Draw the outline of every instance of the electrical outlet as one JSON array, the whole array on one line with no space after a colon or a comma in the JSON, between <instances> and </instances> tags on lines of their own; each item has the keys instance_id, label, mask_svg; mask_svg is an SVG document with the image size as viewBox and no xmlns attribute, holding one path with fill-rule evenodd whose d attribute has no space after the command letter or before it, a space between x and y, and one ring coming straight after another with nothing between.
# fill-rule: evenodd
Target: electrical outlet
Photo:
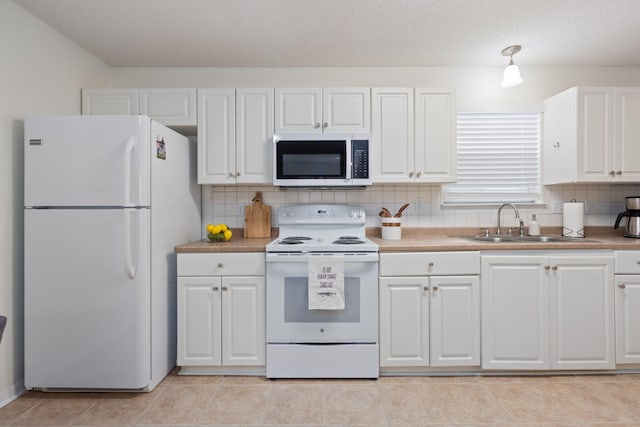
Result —
<instances>
[{"instance_id":1,"label":"electrical outlet","mask_svg":"<svg viewBox=\"0 0 640 427\"><path fill-rule=\"evenodd\" d=\"M555 201L551 203L551 213L556 214L562 213L563 211L563 202Z\"/></svg>"}]
</instances>

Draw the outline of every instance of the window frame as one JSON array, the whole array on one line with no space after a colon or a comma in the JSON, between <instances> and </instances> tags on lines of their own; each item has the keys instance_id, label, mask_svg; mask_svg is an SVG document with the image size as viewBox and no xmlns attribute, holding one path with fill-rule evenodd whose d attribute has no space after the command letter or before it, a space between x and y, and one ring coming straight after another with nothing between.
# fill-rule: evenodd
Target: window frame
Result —
<instances>
[{"instance_id":1,"label":"window frame","mask_svg":"<svg viewBox=\"0 0 640 427\"><path fill-rule=\"evenodd\" d=\"M526 114L537 114L537 165L536 192L488 192L484 193L478 192L450 191L450 189L458 183L443 184L441 190L441 204L443 208L470 207L493 207L505 203L515 203L528 206L544 206L544 188L542 184L542 163L543 108L539 106L521 108L487 107L480 108L474 107L459 107L456 116L456 122L457 138L456 143L457 157L456 166L458 170L460 158L460 114L491 114L495 115Z\"/></svg>"}]
</instances>

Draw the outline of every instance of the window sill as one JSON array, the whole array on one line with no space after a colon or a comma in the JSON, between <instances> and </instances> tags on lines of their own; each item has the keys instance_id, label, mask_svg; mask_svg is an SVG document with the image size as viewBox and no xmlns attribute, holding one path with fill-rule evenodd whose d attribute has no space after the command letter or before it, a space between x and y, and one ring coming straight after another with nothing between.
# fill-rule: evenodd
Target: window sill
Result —
<instances>
[{"instance_id":1,"label":"window sill","mask_svg":"<svg viewBox=\"0 0 640 427\"><path fill-rule=\"evenodd\" d=\"M441 203L441 210L495 210L499 208L503 203L497 202L493 203ZM505 202L507 203L511 203L515 205L520 209L545 209L549 206L547 202Z\"/></svg>"}]
</instances>

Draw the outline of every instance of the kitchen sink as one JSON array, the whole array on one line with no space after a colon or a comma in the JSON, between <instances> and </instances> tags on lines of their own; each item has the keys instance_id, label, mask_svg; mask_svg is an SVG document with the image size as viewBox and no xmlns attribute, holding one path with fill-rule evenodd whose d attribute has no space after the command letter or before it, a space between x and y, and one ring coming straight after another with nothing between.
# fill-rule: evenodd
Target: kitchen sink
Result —
<instances>
[{"instance_id":1,"label":"kitchen sink","mask_svg":"<svg viewBox=\"0 0 640 427\"><path fill-rule=\"evenodd\" d=\"M565 243L579 243L594 242L593 240L589 240L582 238L577 238L545 235L535 236L524 236L502 235L483 235L479 236L466 236L465 239L479 242L496 243L533 243L537 242L544 243L560 242Z\"/></svg>"}]
</instances>

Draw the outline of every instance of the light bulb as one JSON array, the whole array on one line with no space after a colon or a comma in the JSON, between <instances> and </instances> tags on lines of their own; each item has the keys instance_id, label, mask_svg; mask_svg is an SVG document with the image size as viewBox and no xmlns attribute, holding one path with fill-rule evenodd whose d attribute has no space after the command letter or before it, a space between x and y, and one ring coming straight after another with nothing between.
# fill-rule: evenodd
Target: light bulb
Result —
<instances>
[{"instance_id":1,"label":"light bulb","mask_svg":"<svg viewBox=\"0 0 640 427\"><path fill-rule=\"evenodd\" d=\"M521 77L519 67L513 63L513 60L511 60L510 64L505 68L501 85L504 88L514 87L519 85L524 82Z\"/></svg>"}]
</instances>

